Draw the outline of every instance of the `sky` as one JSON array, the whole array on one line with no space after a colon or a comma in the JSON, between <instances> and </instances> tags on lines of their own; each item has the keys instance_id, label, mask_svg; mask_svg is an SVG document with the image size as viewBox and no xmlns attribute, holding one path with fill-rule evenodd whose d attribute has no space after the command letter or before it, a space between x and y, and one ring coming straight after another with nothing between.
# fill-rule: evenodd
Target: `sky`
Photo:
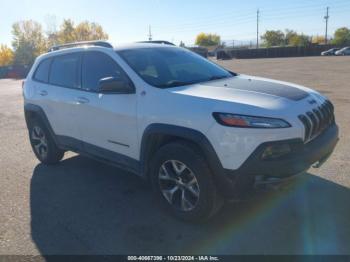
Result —
<instances>
[{"instance_id":1,"label":"sky","mask_svg":"<svg viewBox=\"0 0 350 262\"><path fill-rule=\"evenodd\" d=\"M55 28L59 29L60 24L64 18L70 18L76 23L86 20L99 23L109 35L109 41L115 45L148 39L149 25L154 40L167 40L178 44L181 40L187 45L193 45L196 35L201 32L220 34L221 39L231 44L234 39L237 45L242 41L256 41L256 21L257 9L260 9L259 29L261 34L267 30L285 30L286 28L310 35L325 35L325 22L324 18L327 5L329 9L329 32L331 36L337 28L345 26L350 28L350 0L256 0L145 0L19 0L0 0L1 9L6 11L0 17L0 43L10 45L12 40L11 27L14 22L27 19L32 19L41 23L44 30Z\"/></svg>"}]
</instances>

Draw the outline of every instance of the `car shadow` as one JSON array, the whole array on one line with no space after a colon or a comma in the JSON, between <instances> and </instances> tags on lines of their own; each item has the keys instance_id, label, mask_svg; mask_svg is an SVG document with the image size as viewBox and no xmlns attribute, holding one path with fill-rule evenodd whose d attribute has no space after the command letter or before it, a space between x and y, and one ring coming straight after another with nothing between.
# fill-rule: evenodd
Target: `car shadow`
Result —
<instances>
[{"instance_id":1,"label":"car shadow","mask_svg":"<svg viewBox=\"0 0 350 262\"><path fill-rule=\"evenodd\" d=\"M210 221L200 224L191 224L178 221L160 209L147 183L135 176L115 168L81 156L73 156L54 166L37 165L34 170L31 182L30 198L32 239L42 255L59 254L211 254L345 254L350 252L350 211L349 207L350 193L349 189L311 174L302 175L283 190L276 190L265 192L256 192L247 200L243 202L226 204L221 211Z\"/></svg>"}]
</instances>

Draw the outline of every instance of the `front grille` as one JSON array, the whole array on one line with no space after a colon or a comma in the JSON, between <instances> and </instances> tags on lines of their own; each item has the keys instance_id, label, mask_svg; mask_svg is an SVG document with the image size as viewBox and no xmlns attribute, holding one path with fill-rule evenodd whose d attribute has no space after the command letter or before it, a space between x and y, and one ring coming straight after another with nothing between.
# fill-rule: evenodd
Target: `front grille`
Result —
<instances>
[{"instance_id":1,"label":"front grille","mask_svg":"<svg viewBox=\"0 0 350 262\"><path fill-rule=\"evenodd\" d=\"M299 120L301 121L304 126L305 130L305 133L304 142L307 142L311 140L317 136L328 127L333 124L335 120L334 115L334 108L331 102L327 100L322 104L322 105L312 110L307 112L304 114L298 116Z\"/></svg>"}]
</instances>

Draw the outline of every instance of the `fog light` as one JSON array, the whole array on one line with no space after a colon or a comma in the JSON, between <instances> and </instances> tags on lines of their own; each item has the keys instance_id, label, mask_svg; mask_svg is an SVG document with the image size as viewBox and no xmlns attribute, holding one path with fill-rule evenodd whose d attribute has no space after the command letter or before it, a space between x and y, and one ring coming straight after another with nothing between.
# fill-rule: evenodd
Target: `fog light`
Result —
<instances>
[{"instance_id":1,"label":"fog light","mask_svg":"<svg viewBox=\"0 0 350 262\"><path fill-rule=\"evenodd\" d=\"M264 160L271 159L275 159L287 154L291 152L291 148L290 148L289 144L279 144L277 145L273 145L267 146L263 153L261 157Z\"/></svg>"}]
</instances>

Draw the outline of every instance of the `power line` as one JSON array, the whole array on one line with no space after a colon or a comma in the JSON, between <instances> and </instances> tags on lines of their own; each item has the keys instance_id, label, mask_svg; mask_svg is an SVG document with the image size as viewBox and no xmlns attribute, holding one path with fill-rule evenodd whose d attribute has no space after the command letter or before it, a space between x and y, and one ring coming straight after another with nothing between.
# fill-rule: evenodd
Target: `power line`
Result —
<instances>
[{"instance_id":1,"label":"power line","mask_svg":"<svg viewBox=\"0 0 350 262\"><path fill-rule=\"evenodd\" d=\"M168 29L187 28L197 28L205 26L216 25L223 25L227 24L227 20L222 19L222 17L221 16L217 16L216 19L211 19L207 20L204 22L194 22L187 24L180 24L168 26L169 25L159 25L154 28L158 28L156 29L164 28ZM235 24L236 22L249 21L254 20L255 16L254 14L250 14L249 16L237 16L233 17Z\"/></svg>"},{"instance_id":2,"label":"power line","mask_svg":"<svg viewBox=\"0 0 350 262\"><path fill-rule=\"evenodd\" d=\"M321 7L314 8L311 10L304 9L297 12L292 11L286 11L281 10L281 11L275 14L268 13L264 11L264 20L269 20L289 18L300 17L310 18L308 17L313 16L319 15L318 13L324 10L324 7L320 6ZM350 12L349 10L350 8L350 2L348 3L344 3L344 5L339 5L331 7L329 7L334 9L332 10L336 10L336 13ZM312 13L309 12L312 11Z\"/></svg>"},{"instance_id":3,"label":"power line","mask_svg":"<svg viewBox=\"0 0 350 262\"><path fill-rule=\"evenodd\" d=\"M315 18L319 17L320 14L314 13L315 14L302 13L298 13L296 14L284 15L279 16L267 17L265 19L265 14L263 20L268 22L272 21L276 21L276 20L280 21L285 20L289 20L292 18L303 18L307 20L311 18ZM336 14L350 13L350 9L343 9L341 10L336 12ZM322 9L324 12L324 8L322 8Z\"/></svg>"},{"instance_id":4,"label":"power line","mask_svg":"<svg viewBox=\"0 0 350 262\"><path fill-rule=\"evenodd\" d=\"M214 15L210 21L203 22L197 21L188 24L188 23L173 25L169 25L163 24L155 27L159 30L161 28L166 28L174 33L181 33L193 31L205 30L209 30L216 31L219 27L219 29L233 26L225 20L223 20L223 15ZM307 17L311 10L306 10L311 7L313 12L324 9L318 5L312 4L314 5L307 5L297 6L288 10L284 9L278 11L278 13L272 14L278 10L274 9L265 9L271 11L264 12L264 21L280 20L284 20L291 16L296 17ZM233 17L234 25L237 25L254 23L254 14L247 15L241 14ZM344 12L345 8L350 7L347 3L343 3L343 6L339 3L337 7L342 7ZM298 9L303 7L303 10L298 11L296 15L294 10ZM259 24L259 32L260 30L260 22ZM215 27L217 29L210 29ZM201 17L202 20L205 17ZM258 18L261 20L261 17ZM318 14L314 14L315 16Z\"/></svg>"},{"instance_id":5,"label":"power line","mask_svg":"<svg viewBox=\"0 0 350 262\"><path fill-rule=\"evenodd\" d=\"M234 24L229 23L228 24L226 20L222 20L222 16L213 16L213 20L204 22L197 21L194 23L188 24L188 26L180 26L179 24L172 29L171 28L171 33L177 33L194 32L205 28L210 31L212 27L213 28L218 28L213 31L224 28L229 27L233 27L238 25L247 24L253 24L256 19L256 46L259 47L259 34L261 30L261 23L262 17L260 9L256 11L255 20L253 14L247 15L242 14L237 16L233 17ZM288 17L294 16L292 18L303 17L307 17L311 10L311 8L313 12L321 12L324 8L314 4L312 5L308 5L298 6L291 8L287 10L283 9L276 13L277 9L265 9L269 11L263 13L263 21L282 20L289 19ZM350 7L348 3L339 4L336 1L336 6L333 7L337 10L341 7L341 10L336 12L338 13L349 12L346 10ZM327 25L326 23L327 39L329 30L328 25L329 13L325 17ZM159 27L166 27L169 29L172 25L168 26L163 24ZM295 10L299 8L303 8L303 10L298 11L296 15ZM235 34L232 38L236 38L239 35ZM332 2L332 7L334 4ZM253 32L252 36L255 34ZM316 16L317 14L313 14ZM250 38L253 39L254 37Z\"/></svg>"},{"instance_id":6,"label":"power line","mask_svg":"<svg viewBox=\"0 0 350 262\"><path fill-rule=\"evenodd\" d=\"M229 13L220 13L220 15L210 15L202 16L198 18L194 21L189 22L189 21L183 23L169 24L165 23L160 25L157 25L156 28L181 28L185 27L210 25L216 23L228 23L225 19L232 18L236 21L243 20L241 19L245 20L256 17L250 13L245 13L238 15L232 16L232 12ZM263 8L264 13L264 17L275 17L275 15L284 17L286 15L294 16L297 12L298 14L305 13L306 16L311 11L319 11L323 10L323 7L320 7L319 3L307 4L292 6L286 8ZM346 3L342 2L343 3L332 2L332 8L339 7L349 7L349 2Z\"/></svg>"},{"instance_id":7,"label":"power line","mask_svg":"<svg viewBox=\"0 0 350 262\"><path fill-rule=\"evenodd\" d=\"M265 15L269 16L270 15L276 15L293 14L303 12L316 12L325 9L319 4L315 5L309 6L303 6L285 9L266 9L264 8L263 10ZM338 8L342 9L350 6L350 2L336 4L338 3L333 3L329 6L336 9Z\"/></svg>"},{"instance_id":8,"label":"power line","mask_svg":"<svg viewBox=\"0 0 350 262\"><path fill-rule=\"evenodd\" d=\"M182 28L179 27L179 28L172 30L171 29L171 33L179 33L191 31L196 31L203 30L203 29L207 31L216 31L217 29L226 28L233 28L232 24L227 23L227 21L223 21L219 23L221 24L215 23L211 23L195 26L193 27L189 26ZM238 25L253 23L254 25L255 21L255 16L253 16L252 19L239 21L234 23L235 26Z\"/></svg>"}]
</instances>

